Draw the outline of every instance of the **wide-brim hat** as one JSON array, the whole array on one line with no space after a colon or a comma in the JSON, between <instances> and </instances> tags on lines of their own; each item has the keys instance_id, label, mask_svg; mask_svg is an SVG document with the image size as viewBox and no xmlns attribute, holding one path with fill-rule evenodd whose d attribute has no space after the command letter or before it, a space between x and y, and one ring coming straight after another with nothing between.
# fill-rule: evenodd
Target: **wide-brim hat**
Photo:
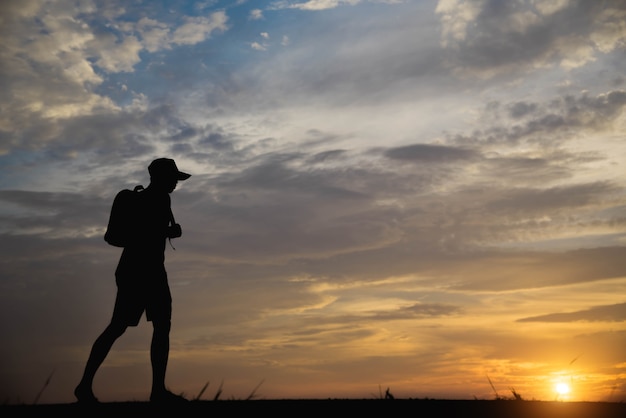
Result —
<instances>
[{"instance_id":1,"label":"wide-brim hat","mask_svg":"<svg viewBox=\"0 0 626 418\"><path fill-rule=\"evenodd\" d=\"M175 179L181 181L188 179L191 175L187 173L182 172L178 169L174 160L169 158L159 158L152 161L149 166L148 169L151 177L157 177Z\"/></svg>"}]
</instances>

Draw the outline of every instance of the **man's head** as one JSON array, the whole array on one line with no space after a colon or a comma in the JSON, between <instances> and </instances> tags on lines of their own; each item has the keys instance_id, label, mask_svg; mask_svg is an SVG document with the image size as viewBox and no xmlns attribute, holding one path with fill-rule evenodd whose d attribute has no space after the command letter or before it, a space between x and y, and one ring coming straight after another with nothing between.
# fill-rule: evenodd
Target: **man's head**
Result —
<instances>
[{"instance_id":1,"label":"man's head","mask_svg":"<svg viewBox=\"0 0 626 418\"><path fill-rule=\"evenodd\" d=\"M179 171L174 160L167 158L159 158L152 161L148 168L151 180L151 183L165 188L169 192L173 191L178 181L182 181L187 179L192 175Z\"/></svg>"}]
</instances>

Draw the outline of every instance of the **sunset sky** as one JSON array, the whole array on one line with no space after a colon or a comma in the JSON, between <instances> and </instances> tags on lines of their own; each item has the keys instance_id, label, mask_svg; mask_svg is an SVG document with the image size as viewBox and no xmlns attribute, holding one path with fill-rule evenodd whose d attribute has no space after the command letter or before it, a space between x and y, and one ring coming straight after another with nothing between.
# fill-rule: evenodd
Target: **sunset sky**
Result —
<instances>
[{"instance_id":1,"label":"sunset sky","mask_svg":"<svg viewBox=\"0 0 626 418\"><path fill-rule=\"evenodd\" d=\"M184 234L166 249L166 265L174 301L170 359L166 382L171 391L193 398L210 382L202 398L211 399L223 381L222 398L245 398L256 388L258 398L373 398L388 389L397 398L493 399L497 395L543 400L626 401L626 1L571 0L275 0L269 1L3 0L0 5L0 403L70 403L92 344L110 320L116 289L113 274L121 251L102 240L112 200L119 190L149 183L147 165L156 157L174 157L180 169L193 175L172 193L172 207ZM96 377L94 392L101 401L148 400L151 380L149 349L152 326L143 320L119 339ZM569 385L570 393L558 394L558 383Z\"/></svg>"}]
</instances>

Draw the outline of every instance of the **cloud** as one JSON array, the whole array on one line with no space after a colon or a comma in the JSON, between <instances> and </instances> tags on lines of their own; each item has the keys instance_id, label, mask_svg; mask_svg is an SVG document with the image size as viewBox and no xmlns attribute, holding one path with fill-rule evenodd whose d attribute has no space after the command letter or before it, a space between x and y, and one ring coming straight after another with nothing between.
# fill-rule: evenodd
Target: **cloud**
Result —
<instances>
[{"instance_id":1,"label":"cloud","mask_svg":"<svg viewBox=\"0 0 626 418\"><path fill-rule=\"evenodd\" d=\"M580 184L540 189L534 189L514 188L508 191L501 191L497 199L488 203L488 209L495 212L508 213L518 212L528 214L537 213L549 213L553 214L559 210L571 210L575 208L582 208L589 205L596 205L598 202L598 196L605 195L609 195L613 192L617 192L620 189L614 185L607 182L602 183Z\"/></svg>"},{"instance_id":2,"label":"cloud","mask_svg":"<svg viewBox=\"0 0 626 418\"><path fill-rule=\"evenodd\" d=\"M466 40L468 28L473 21L477 18L480 13L481 3L459 0L439 0L435 12L441 15L442 27L442 45L447 48L452 41L458 42Z\"/></svg>"},{"instance_id":3,"label":"cloud","mask_svg":"<svg viewBox=\"0 0 626 418\"><path fill-rule=\"evenodd\" d=\"M210 252L235 259L255 258L288 259L296 257L318 258L332 254L382 246L391 241L398 239L397 232L388 222L375 220L365 209L370 197L349 187L352 175L343 173L337 178L335 170L296 168L303 161L302 157L286 155L261 160L238 173L229 174L211 181L220 200L210 204L211 214L218 225L231 225L215 243L216 247ZM309 219L305 225L301 223L301 219ZM354 181L359 175L354 172Z\"/></svg>"},{"instance_id":4,"label":"cloud","mask_svg":"<svg viewBox=\"0 0 626 418\"><path fill-rule=\"evenodd\" d=\"M267 50L267 46L261 44L255 41L250 44L252 49L254 49L260 51L265 51Z\"/></svg>"},{"instance_id":5,"label":"cloud","mask_svg":"<svg viewBox=\"0 0 626 418\"><path fill-rule=\"evenodd\" d=\"M335 8L341 5L355 5L361 2L361 0L309 0L302 2L280 1L276 1L272 3L271 7L279 9L288 8L312 11L317 11L331 9Z\"/></svg>"},{"instance_id":6,"label":"cloud","mask_svg":"<svg viewBox=\"0 0 626 418\"><path fill-rule=\"evenodd\" d=\"M0 94L0 101L3 105L2 117L0 117L1 129L7 131L15 131L30 125L33 117L58 118L91 113L99 109L113 110L117 107L110 99L93 93L84 87L102 84L103 79L92 63L93 56L89 50L98 37L87 26L73 16L65 13L55 13L54 6L61 8L58 4L42 4L36 8L31 6L20 13L16 13L14 18L6 17L7 25L2 24L2 30L6 32L0 53L3 64L1 71L3 88ZM31 14L23 14L27 11Z\"/></svg>"},{"instance_id":7,"label":"cloud","mask_svg":"<svg viewBox=\"0 0 626 418\"><path fill-rule=\"evenodd\" d=\"M443 304L439 304L435 303L431 304L424 304L420 303L409 306L400 308L395 311L387 312L381 312L375 313L372 319L388 321L389 320L402 320L420 318L424 318L445 316L450 315L459 314L463 311L459 307Z\"/></svg>"},{"instance_id":8,"label":"cloud","mask_svg":"<svg viewBox=\"0 0 626 418\"><path fill-rule=\"evenodd\" d=\"M532 71L540 67L559 65L564 68L577 68L594 60L599 54L611 51L626 39L626 31L616 23L626 15L626 9L622 1L603 5L582 1L560 2L536 0L531 8L519 8L517 2L478 1L440 0L436 9L442 23L442 46L450 50L449 58L458 75L475 75L488 77L505 72Z\"/></svg>"},{"instance_id":9,"label":"cloud","mask_svg":"<svg viewBox=\"0 0 626 418\"><path fill-rule=\"evenodd\" d=\"M462 278L452 287L459 290L503 291L546 288L552 286L559 286L578 283L589 283L622 277L626 266L620 257L621 247L600 247L557 252L521 251L507 254L506 250L485 253L466 263L457 264L454 270Z\"/></svg>"},{"instance_id":10,"label":"cloud","mask_svg":"<svg viewBox=\"0 0 626 418\"><path fill-rule=\"evenodd\" d=\"M200 185L198 190L212 189L211 200L196 195L197 204L211 209L202 214L223 227L203 243L214 256L229 260L247 260L255 263L265 259L289 261L298 260L307 271L320 276L381 278L387 275L419 274L457 264L461 267L445 274L466 276L461 287L494 289L525 288L572 281L598 280L616 273L591 263L589 259L604 260L601 264L620 268L609 249L588 257L579 254L573 262L524 251L518 259L507 252L514 248L526 249L545 241L563 239L564 248L570 249L581 243L575 239L567 246L567 239L575 236L614 233L616 224L597 214L602 208L619 210L620 201L612 198L620 189L612 182L572 182L568 185L550 186L548 178L558 183L571 178L569 166L577 157L568 153L548 155L543 158L484 156L470 149L444 145L416 144L410 146L377 149L376 153L330 148L323 151L301 147L292 153L254 156L255 150L236 166ZM499 257L505 257L510 280L499 280L497 267L485 273L480 266L498 264ZM218 143L225 138L215 132L207 136ZM535 260L532 275L525 270L529 259ZM463 261L469 252L478 258L468 264ZM203 223L195 213L188 220L192 223ZM388 164L388 160L405 161L410 164ZM366 156L371 159L365 165L359 162ZM558 273L548 265L559 265ZM620 239L616 236L606 243Z\"/></svg>"},{"instance_id":11,"label":"cloud","mask_svg":"<svg viewBox=\"0 0 626 418\"><path fill-rule=\"evenodd\" d=\"M303 25L306 31L295 38L293 33L272 33L275 39L284 34L292 42L269 60L254 62L250 68L243 70L243 75L258 81L263 90L256 93L259 99L251 103L266 101L296 108L306 103L316 103L322 99L326 108L354 103L376 106L397 105L398 96L409 102L426 96L435 85L427 80L443 74L442 59L437 41L426 22L429 10L427 4L407 2L380 10L380 19L351 19L328 25L323 32L311 31L311 26ZM455 89L452 84L437 84L437 92L443 96ZM395 19L394 25L387 25L388 19ZM407 42L408 39L420 39L420 42ZM315 19L304 14L303 19ZM241 105L250 106L250 101ZM316 106L317 111L321 110L320 106Z\"/></svg>"},{"instance_id":12,"label":"cloud","mask_svg":"<svg viewBox=\"0 0 626 418\"><path fill-rule=\"evenodd\" d=\"M29 7L17 10L7 6L6 11L13 14L9 25L3 25L2 30L12 32L0 49L3 65L1 69L2 80L0 130L5 134L0 145L0 154L8 155L20 149L51 149L52 145L63 143L53 154L65 158L75 156L77 151L91 149L99 142L104 153L119 143L117 134L126 135L122 142L132 142L143 134L135 134L128 131L122 133L132 122L151 114L139 115L136 104L147 96L135 95L135 100L120 106L109 93L110 86L102 87L106 79L105 74L132 73L140 62L142 51L154 52L170 48L174 45L190 45L205 41L213 34L227 30L227 17L224 11L217 11L206 17L183 17L184 23L177 27L145 17L134 23L123 20L123 10L90 7L64 8L64 1L38 5L29 2ZM92 129L100 121L114 121L117 117L118 123L98 127L109 131L106 140L104 131L97 132ZM107 24L96 25L93 20L97 16L108 16ZM89 131L88 135L74 135L84 129ZM120 86L120 93L129 90Z\"/></svg>"},{"instance_id":13,"label":"cloud","mask_svg":"<svg viewBox=\"0 0 626 418\"><path fill-rule=\"evenodd\" d=\"M179 27L173 32L171 42L175 44L192 45L204 41L209 38L213 32L222 32L228 29L226 23L228 19L224 11L211 13L210 17L186 17L184 24Z\"/></svg>"},{"instance_id":14,"label":"cloud","mask_svg":"<svg viewBox=\"0 0 626 418\"><path fill-rule=\"evenodd\" d=\"M167 24L143 16L137 23L135 28L141 36L144 47L149 52L155 52L161 50L170 48L170 29Z\"/></svg>"},{"instance_id":15,"label":"cloud","mask_svg":"<svg viewBox=\"0 0 626 418\"><path fill-rule=\"evenodd\" d=\"M586 133L609 132L620 123L620 119L626 108L626 90L615 90L593 96L586 91L577 96L569 95L547 99L543 102L520 101L509 103L502 103L498 101L488 102L478 120L482 125L469 135L447 136L453 144L481 144L484 150L491 145L500 146L508 144L514 146L523 143L527 145L533 144L544 149L547 143L557 145L565 141L574 140Z\"/></svg>"},{"instance_id":16,"label":"cloud","mask_svg":"<svg viewBox=\"0 0 626 418\"><path fill-rule=\"evenodd\" d=\"M115 73L120 72L132 72L135 65L141 61L139 54L143 47L136 37L130 36L123 39L119 44L115 38L109 38L109 42L94 42L93 47L100 50L99 58L96 62L96 65L107 72Z\"/></svg>"},{"instance_id":17,"label":"cloud","mask_svg":"<svg viewBox=\"0 0 626 418\"><path fill-rule=\"evenodd\" d=\"M87 197L81 194L52 192L33 192L14 190L1 190L0 199L6 206L3 214L0 218L0 229L4 234L19 235L34 235L50 239L54 238L89 237L100 235L103 230L103 221L108 219L107 209L110 204L105 200L92 196Z\"/></svg>"},{"instance_id":18,"label":"cloud","mask_svg":"<svg viewBox=\"0 0 626 418\"><path fill-rule=\"evenodd\" d=\"M622 303L613 305L597 306L583 310L574 312L562 313L555 313L530 317L520 319L516 322L537 322L560 323L583 321L598 322L617 322L626 321L626 303Z\"/></svg>"},{"instance_id":19,"label":"cloud","mask_svg":"<svg viewBox=\"0 0 626 418\"><path fill-rule=\"evenodd\" d=\"M269 41L270 37L269 33L265 32L262 32L258 35L262 38L262 42L258 42L256 41L251 43L251 48L260 51L267 51L270 45Z\"/></svg>"},{"instance_id":20,"label":"cloud","mask_svg":"<svg viewBox=\"0 0 626 418\"><path fill-rule=\"evenodd\" d=\"M263 11L259 9L254 9L250 11L249 18L251 20L258 20L263 19Z\"/></svg>"},{"instance_id":21,"label":"cloud","mask_svg":"<svg viewBox=\"0 0 626 418\"><path fill-rule=\"evenodd\" d=\"M392 148L386 151L385 155L389 158L393 159L423 163L436 163L462 161L467 161L475 158L479 155L475 151L461 148L440 145L424 144L417 144L407 146Z\"/></svg>"}]
</instances>

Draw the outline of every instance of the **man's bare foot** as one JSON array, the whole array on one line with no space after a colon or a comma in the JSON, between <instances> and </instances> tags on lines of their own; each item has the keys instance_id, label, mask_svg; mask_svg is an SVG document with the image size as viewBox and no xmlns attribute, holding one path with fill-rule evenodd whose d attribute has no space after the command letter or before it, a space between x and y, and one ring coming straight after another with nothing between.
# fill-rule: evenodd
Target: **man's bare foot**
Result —
<instances>
[{"instance_id":1,"label":"man's bare foot","mask_svg":"<svg viewBox=\"0 0 626 418\"><path fill-rule=\"evenodd\" d=\"M98 404L99 402L93 393L92 389L88 387L84 387L80 385L75 388L74 393L78 403L85 404Z\"/></svg>"},{"instance_id":2,"label":"man's bare foot","mask_svg":"<svg viewBox=\"0 0 626 418\"><path fill-rule=\"evenodd\" d=\"M177 403L184 403L189 401L182 396L174 394L171 392L166 390L160 392L152 393L150 397L150 402L157 403L164 403L168 404Z\"/></svg>"}]
</instances>

